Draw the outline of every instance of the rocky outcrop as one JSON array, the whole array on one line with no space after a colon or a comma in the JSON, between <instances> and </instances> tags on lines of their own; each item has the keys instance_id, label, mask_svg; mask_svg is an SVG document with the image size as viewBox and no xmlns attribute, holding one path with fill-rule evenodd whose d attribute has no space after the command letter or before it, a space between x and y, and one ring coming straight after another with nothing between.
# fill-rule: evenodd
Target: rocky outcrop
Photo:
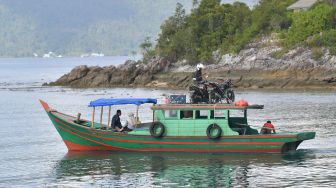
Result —
<instances>
[{"instance_id":1,"label":"rocky outcrop","mask_svg":"<svg viewBox=\"0 0 336 188\"><path fill-rule=\"evenodd\" d=\"M131 87L140 86L145 87L149 87L157 85L164 86L168 87L168 86L155 80L155 76L159 73L162 74L169 71L170 62L157 58L159 59L154 59L148 64L139 63L131 60L126 61L125 63L117 67L113 66L103 67L87 67L86 65L82 65L74 68L70 73L64 75L60 78L54 82L46 84L52 86L68 86L76 88L97 87L115 87L113 86Z\"/></svg>"},{"instance_id":2,"label":"rocky outcrop","mask_svg":"<svg viewBox=\"0 0 336 188\"><path fill-rule=\"evenodd\" d=\"M260 88L279 89L283 88L290 89L318 89L322 90L329 89L336 89L336 56L330 55L328 50L323 48L318 49L319 55L317 59L314 54L309 48L299 47L281 55L277 59L275 54L281 52L281 47L279 47L277 38L274 34L260 39L250 44L237 55L228 54L220 56L218 51L214 53L214 58L217 63L208 65L205 71L209 76L209 80L221 81L228 78L232 79L235 86L239 88L243 88L256 89ZM56 81L48 84L75 87L114 87L118 86L125 87L155 87L178 88L187 88L191 82L191 75L195 68L189 65L184 61L172 63L162 58L154 58L150 63L146 64L129 60L117 67L112 66L106 67L94 67L80 66L75 68L69 73L64 75Z\"/></svg>"}]
</instances>

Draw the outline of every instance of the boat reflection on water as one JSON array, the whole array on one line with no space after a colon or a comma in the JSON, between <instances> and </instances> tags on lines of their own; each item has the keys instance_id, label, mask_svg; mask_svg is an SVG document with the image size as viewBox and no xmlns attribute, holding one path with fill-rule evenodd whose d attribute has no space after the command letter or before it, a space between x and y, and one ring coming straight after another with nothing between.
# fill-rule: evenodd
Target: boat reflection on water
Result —
<instances>
[{"instance_id":1,"label":"boat reflection on water","mask_svg":"<svg viewBox=\"0 0 336 188\"><path fill-rule=\"evenodd\" d=\"M55 185L76 185L80 186L91 185L135 186L139 184L145 186L178 186L225 187L234 185L249 186L253 184L253 180L249 179L249 170L255 170L260 166L269 166L270 168L275 165L296 163L315 156L308 151L300 150L294 153L282 154L214 154L184 153L144 153L122 152L69 152L56 164L54 173L55 179Z\"/></svg>"}]
</instances>

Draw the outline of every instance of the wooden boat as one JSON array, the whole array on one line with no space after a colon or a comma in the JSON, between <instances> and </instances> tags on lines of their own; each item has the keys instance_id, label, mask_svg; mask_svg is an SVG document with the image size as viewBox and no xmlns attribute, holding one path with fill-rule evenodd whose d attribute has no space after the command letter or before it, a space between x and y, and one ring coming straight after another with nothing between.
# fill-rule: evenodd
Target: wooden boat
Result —
<instances>
[{"instance_id":1,"label":"wooden boat","mask_svg":"<svg viewBox=\"0 0 336 188\"><path fill-rule=\"evenodd\" d=\"M315 132L286 133L268 134L259 134L257 130L250 127L247 122L247 111L251 109L263 109L263 105L238 106L223 104L162 104L158 105L156 99L100 99L90 102L89 107L93 107L92 121L85 120L61 113L55 110L51 109L47 103L41 100L39 100L69 150L72 151L95 150L129 151L146 152L231 152L270 153L281 153L291 151L295 151L301 142L315 137ZM138 106L145 103L152 103L153 118L151 122L143 123L139 122L134 130L129 132L116 132L110 128L111 105L134 104ZM108 106L109 109L107 125L102 124L102 114L104 106ZM101 108L100 123L94 122L95 110L98 106ZM237 117L237 112L243 112Z\"/></svg>"}]
</instances>

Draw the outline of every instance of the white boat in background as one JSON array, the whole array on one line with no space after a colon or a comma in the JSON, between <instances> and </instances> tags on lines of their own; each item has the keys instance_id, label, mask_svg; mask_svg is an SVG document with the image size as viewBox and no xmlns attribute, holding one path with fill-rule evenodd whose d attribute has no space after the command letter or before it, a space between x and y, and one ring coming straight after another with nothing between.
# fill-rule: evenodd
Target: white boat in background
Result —
<instances>
[{"instance_id":1,"label":"white boat in background","mask_svg":"<svg viewBox=\"0 0 336 188\"><path fill-rule=\"evenodd\" d=\"M91 57L104 57L104 54L102 53L91 53Z\"/></svg>"},{"instance_id":2,"label":"white boat in background","mask_svg":"<svg viewBox=\"0 0 336 188\"><path fill-rule=\"evenodd\" d=\"M80 58L81 56L81 58L94 57L102 57L106 56L102 53L90 53L92 54L84 53L86 54L81 54Z\"/></svg>"},{"instance_id":3,"label":"white boat in background","mask_svg":"<svg viewBox=\"0 0 336 188\"><path fill-rule=\"evenodd\" d=\"M58 55L55 53L50 51L50 52L47 53L42 56L44 58L62 58L63 56L62 55Z\"/></svg>"}]
</instances>

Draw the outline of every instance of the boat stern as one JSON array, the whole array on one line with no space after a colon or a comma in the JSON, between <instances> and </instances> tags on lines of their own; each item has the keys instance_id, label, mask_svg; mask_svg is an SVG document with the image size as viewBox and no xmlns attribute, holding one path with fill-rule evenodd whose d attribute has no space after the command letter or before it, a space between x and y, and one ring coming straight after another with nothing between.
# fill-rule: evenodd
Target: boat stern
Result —
<instances>
[{"instance_id":1,"label":"boat stern","mask_svg":"<svg viewBox=\"0 0 336 188\"><path fill-rule=\"evenodd\" d=\"M305 140L307 140L314 139L316 134L315 132L301 132L303 133L298 133L296 139L297 137L296 141L290 142L285 143L282 147L281 152L282 150L282 153L290 152L291 151L295 151L301 143Z\"/></svg>"},{"instance_id":2,"label":"boat stern","mask_svg":"<svg viewBox=\"0 0 336 188\"><path fill-rule=\"evenodd\" d=\"M315 132L301 132L303 133L298 133L297 138L297 139L302 141L307 140L314 139L316 134Z\"/></svg>"}]
</instances>

